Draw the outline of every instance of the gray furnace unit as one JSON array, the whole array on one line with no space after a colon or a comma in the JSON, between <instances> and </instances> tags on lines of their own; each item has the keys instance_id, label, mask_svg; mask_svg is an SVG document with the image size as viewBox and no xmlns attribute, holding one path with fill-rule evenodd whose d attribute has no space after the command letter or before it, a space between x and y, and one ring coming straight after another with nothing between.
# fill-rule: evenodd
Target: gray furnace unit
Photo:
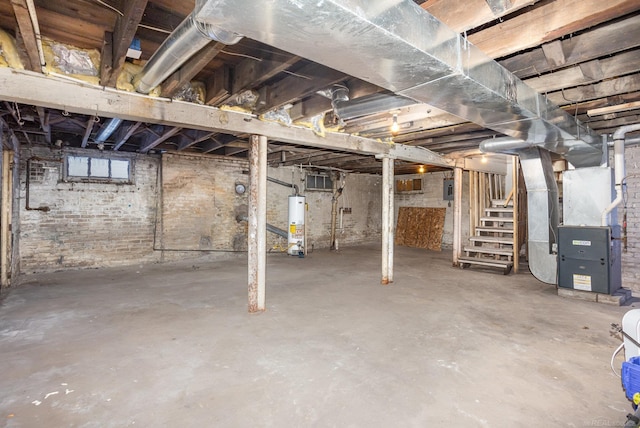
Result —
<instances>
[{"instance_id":1,"label":"gray furnace unit","mask_svg":"<svg viewBox=\"0 0 640 428\"><path fill-rule=\"evenodd\" d=\"M559 287L608 294L614 294L620 287L620 277L615 273L620 272L620 258L616 257L614 248L619 246L619 241L612 240L612 228L608 226L603 227L575 226L559 226L558 231L558 276L558 283Z\"/></svg>"},{"instance_id":2,"label":"gray furnace unit","mask_svg":"<svg viewBox=\"0 0 640 428\"><path fill-rule=\"evenodd\" d=\"M617 211L613 210L609 216L609 225L602 226L602 213L612 200L614 184L612 169L607 167L595 167L564 171L563 176L563 211L564 225L558 228L558 287L613 295L621 286L621 256L620 227L617 223Z\"/></svg>"}]
</instances>

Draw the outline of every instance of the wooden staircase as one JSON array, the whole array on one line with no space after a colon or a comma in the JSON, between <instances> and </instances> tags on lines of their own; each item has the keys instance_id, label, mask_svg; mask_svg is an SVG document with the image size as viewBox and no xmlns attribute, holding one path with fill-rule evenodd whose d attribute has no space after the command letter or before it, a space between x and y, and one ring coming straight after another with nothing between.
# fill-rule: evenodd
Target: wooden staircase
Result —
<instances>
[{"instance_id":1,"label":"wooden staircase","mask_svg":"<svg viewBox=\"0 0 640 428\"><path fill-rule=\"evenodd\" d=\"M514 207L511 200L506 201L502 199L492 199L489 207L484 208L484 215L478 219L479 224L475 228L475 234L469 238L469 245L463 248L465 255L458 257L459 266L464 269L472 266L476 266L501 269L506 276L510 272L514 264Z\"/></svg>"}]
</instances>

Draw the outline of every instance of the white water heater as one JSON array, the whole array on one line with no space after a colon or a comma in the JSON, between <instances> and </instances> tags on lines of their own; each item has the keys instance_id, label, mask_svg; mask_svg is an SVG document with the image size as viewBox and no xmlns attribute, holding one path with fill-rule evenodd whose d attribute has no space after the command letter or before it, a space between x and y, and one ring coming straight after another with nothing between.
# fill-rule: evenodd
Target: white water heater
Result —
<instances>
[{"instance_id":1,"label":"white water heater","mask_svg":"<svg viewBox=\"0 0 640 428\"><path fill-rule=\"evenodd\" d=\"M288 255L300 255L301 252L304 252L305 244L305 213L306 207L305 196L297 195L293 195L288 197Z\"/></svg>"}]
</instances>

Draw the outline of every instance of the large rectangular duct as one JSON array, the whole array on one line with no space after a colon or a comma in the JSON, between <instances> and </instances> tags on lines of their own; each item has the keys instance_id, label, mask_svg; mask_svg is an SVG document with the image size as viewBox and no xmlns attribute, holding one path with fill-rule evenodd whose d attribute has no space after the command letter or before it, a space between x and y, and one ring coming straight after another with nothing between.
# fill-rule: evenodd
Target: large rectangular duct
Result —
<instances>
[{"instance_id":1,"label":"large rectangular duct","mask_svg":"<svg viewBox=\"0 0 640 428\"><path fill-rule=\"evenodd\" d=\"M246 36L317 62L419 102L423 102L490 129L527 141L564 156L576 167L599 166L602 158L601 141L599 136L538 93L448 27L410 0L271 0L267 1L243 0L198 0L196 9L197 19Z\"/></svg>"}]
</instances>

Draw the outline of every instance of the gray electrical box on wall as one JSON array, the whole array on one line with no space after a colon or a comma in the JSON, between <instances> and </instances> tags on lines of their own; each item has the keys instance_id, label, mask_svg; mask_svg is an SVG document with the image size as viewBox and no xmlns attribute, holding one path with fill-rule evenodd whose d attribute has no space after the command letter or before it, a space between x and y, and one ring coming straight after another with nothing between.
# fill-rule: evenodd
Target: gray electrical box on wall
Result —
<instances>
[{"instance_id":1,"label":"gray electrical box on wall","mask_svg":"<svg viewBox=\"0 0 640 428\"><path fill-rule=\"evenodd\" d=\"M450 179L444 179L443 182L443 200L454 200L454 180Z\"/></svg>"},{"instance_id":2,"label":"gray electrical box on wall","mask_svg":"<svg viewBox=\"0 0 640 428\"><path fill-rule=\"evenodd\" d=\"M558 231L558 287L607 294L613 294L621 287L620 269L620 261L619 240L612 240L612 227L566 226L559 226Z\"/></svg>"}]
</instances>

